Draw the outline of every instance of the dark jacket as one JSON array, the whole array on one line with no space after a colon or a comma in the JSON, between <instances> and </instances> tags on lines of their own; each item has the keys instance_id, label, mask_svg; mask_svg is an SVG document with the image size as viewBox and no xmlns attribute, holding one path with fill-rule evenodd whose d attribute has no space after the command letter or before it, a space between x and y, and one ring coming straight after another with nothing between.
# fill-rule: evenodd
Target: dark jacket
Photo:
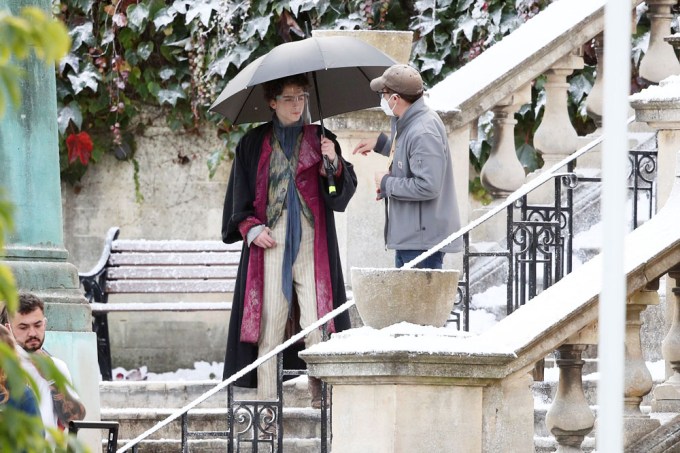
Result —
<instances>
[{"instance_id":1,"label":"dark jacket","mask_svg":"<svg viewBox=\"0 0 680 453\"><path fill-rule=\"evenodd\" d=\"M265 137L272 131L272 123L266 123L247 133L241 140L236 150L226 194L223 213L222 238L225 243L233 243L244 239L238 225L247 219L255 216L254 202L256 197L259 165ZM339 145L330 131L325 131L326 136L335 142L342 168L342 173L336 180L338 197L329 197L326 179L319 174L318 179L323 207L326 219L325 231L334 309L344 303L346 299L342 269L338 247L333 211L343 212L356 189L357 179L351 164L342 158ZM251 250L244 241L234 292L225 360L224 375L225 379L237 372L257 359L257 345L240 341L240 336L243 313L243 305ZM304 368L304 362L296 357L299 348L284 355L284 368ZM346 312L335 318L335 330L340 331L349 328L349 318ZM238 386L257 387L256 373L250 373L237 381ZM263 165L263 171L268 171L268 165Z\"/></svg>"}]
</instances>

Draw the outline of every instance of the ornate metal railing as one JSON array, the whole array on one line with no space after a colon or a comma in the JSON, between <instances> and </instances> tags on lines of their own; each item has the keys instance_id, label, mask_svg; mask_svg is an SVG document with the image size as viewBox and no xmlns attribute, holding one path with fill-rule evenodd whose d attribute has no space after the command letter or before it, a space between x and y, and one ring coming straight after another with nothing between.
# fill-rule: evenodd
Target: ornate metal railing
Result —
<instances>
[{"instance_id":1,"label":"ornate metal railing","mask_svg":"<svg viewBox=\"0 0 680 453\"><path fill-rule=\"evenodd\" d=\"M510 203L505 202L506 220L506 236L504 240L505 249L492 251L479 252L471 250L469 232L463 234L464 251L462 275L459 283L458 302L451 319L458 323L461 311L463 330L470 331L470 278L471 258L493 257L501 260L495 268L500 270L505 260L507 292L506 313L509 314L572 271L574 264L574 193L577 188L587 184L600 183L602 178L581 176L575 172L576 157L561 162L567 166L567 172L550 173L554 186L554 203L549 205L531 204L528 199L529 192L521 195ZM655 175L657 166L655 150L631 150L629 154L629 189L631 196L632 211L631 228L634 229L654 214L656 190ZM495 210L495 214L500 214L500 207Z\"/></svg>"}]
</instances>

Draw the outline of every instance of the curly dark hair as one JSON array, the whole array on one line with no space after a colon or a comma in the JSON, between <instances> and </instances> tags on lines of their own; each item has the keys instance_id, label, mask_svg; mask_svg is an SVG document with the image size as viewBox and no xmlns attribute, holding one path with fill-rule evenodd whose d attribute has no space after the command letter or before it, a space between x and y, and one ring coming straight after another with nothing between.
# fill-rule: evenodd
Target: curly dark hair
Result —
<instances>
[{"instance_id":1,"label":"curly dark hair","mask_svg":"<svg viewBox=\"0 0 680 453\"><path fill-rule=\"evenodd\" d=\"M298 74L266 82L263 85L264 94L265 98L268 102L276 99L276 97L282 94L286 85L294 85L306 88L310 87L309 80L305 74Z\"/></svg>"}]
</instances>

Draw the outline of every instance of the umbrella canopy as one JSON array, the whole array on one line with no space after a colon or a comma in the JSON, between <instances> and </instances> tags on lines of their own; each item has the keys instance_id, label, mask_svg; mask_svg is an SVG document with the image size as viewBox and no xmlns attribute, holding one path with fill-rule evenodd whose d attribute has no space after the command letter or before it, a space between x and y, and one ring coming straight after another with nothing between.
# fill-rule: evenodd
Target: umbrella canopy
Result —
<instances>
[{"instance_id":1,"label":"umbrella canopy","mask_svg":"<svg viewBox=\"0 0 680 453\"><path fill-rule=\"evenodd\" d=\"M309 108L313 122L325 117L376 106L378 102L376 95L371 90L369 84L372 79L381 76L386 68L397 62L378 49L363 41L350 37L337 37L313 37L280 45L248 65L235 77L231 80L209 110L222 114L234 124L254 122L263 122L271 120L271 112L265 99L262 83L284 77L304 73L310 73L310 83L316 83L310 93Z\"/></svg>"}]
</instances>

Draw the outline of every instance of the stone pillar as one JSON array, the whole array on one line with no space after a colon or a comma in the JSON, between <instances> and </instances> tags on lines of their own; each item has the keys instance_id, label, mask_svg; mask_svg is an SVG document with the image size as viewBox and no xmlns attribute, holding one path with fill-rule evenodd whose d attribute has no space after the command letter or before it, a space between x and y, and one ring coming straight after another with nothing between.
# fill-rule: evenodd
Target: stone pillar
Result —
<instances>
[{"instance_id":1,"label":"stone pillar","mask_svg":"<svg viewBox=\"0 0 680 453\"><path fill-rule=\"evenodd\" d=\"M494 114L493 124L494 128L494 142L488 159L482 169L480 176L482 185L495 197L505 197L520 187L525 182L525 171L516 154L514 131L514 125L518 122L514 119L514 115L522 105L530 102L531 98L530 84L528 84L496 105L492 110Z\"/></svg>"},{"instance_id":2,"label":"stone pillar","mask_svg":"<svg viewBox=\"0 0 680 453\"><path fill-rule=\"evenodd\" d=\"M657 166L658 170L657 181L657 211L661 209L670 195L676 172L676 153L680 146L680 105L677 101L677 93L680 88L680 76L667 77L657 86L651 86L630 97L632 107L635 111L636 121L648 123L652 128L657 129L658 159Z\"/></svg>"},{"instance_id":3,"label":"stone pillar","mask_svg":"<svg viewBox=\"0 0 680 453\"><path fill-rule=\"evenodd\" d=\"M671 13L671 7L677 3L676 0L648 0L647 3L649 7L648 16L651 22L650 39L648 48L640 64L639 72L641 77L649 81L657 83L669 76L680 74L680 64L676 56L673 47L663 39L670 34L670 28L673 17Z\"/></svg>"},{"instance_id":4,"label":"stone pillar","mask_svg":"<svg viewBox=\"0 0 680 453\"><path fill-rule=\"evenodd\" d=\"M367 328L350 330L334 335L330 340L302 352L301 356L307 361L310 373L333 385L333 453L373 452L377 453L450 452L481 453L495 451L522 452L533 451L533 398L531 394L531 380L526 369L502 378L498 370L511 359L492 353L453 354L431 350L434 342L446 352L447 346L460 341L451 330L428 327L417 333L413 325L403 323L379 330Z\"/></svg>"},{"instance_id":5,"label":"stone pillar","mask_svg":"<svg viewBox=\"0 0 680 453\"><path fill-rule=\"evenodd\" d=\"M667 378L665 382L655 387L653 394L652 407L652 411L657 412L680 412L680 265L671 269L668 274L672 290L667 292L667 300L668 310L672 315L672 324L662 344L662 353L665 360L672 368L672 374Z\"/></svg>"},{"instance_id":6,"label":"stone pillar","mask_svg":"<svg viewBox=\"0 0 680 453\"><path fill-rule=\"evenodd\" d=\"M57 125L56 87L54 68L31 56L20 64L25 75L21 83L22 104L17 108L10 106L0 122L0 186L4 188L15 207L15 230L9 235L3 263L9 266L16 278L19 289L34 292L45 301L49 332L46 337L46 349L67 363L73 377L74 383L86 406L89 420L99 420L99 376L95 335L92 331L90 307L81 292L76 268L67 262L68 252L64 249L63 241ZM7 8L15 14L27 6L37 6L51 13L51 3L47 0L0 0L0 8ZM96 437L88 441L92 449L102 447L98 432Z\"/></svg>"},{"instance_id":7,"label":"stone pillar","mask_svg":"<svg viewBox=\"0 0 680 453\"><path fill-rule=\"evenodd\" d=\"M587 97L586 104L586 110L588 114L594 121L599 129L602 125L603 108L604 56L604 36L601 32L593 40L593 46L595 50L597 61L595 76L595 82Z\"/></svg>"},{"instance_id":8,"label":"stone pillar","mask_svg":"<svg viewBox=\"0 0 680 453\"><path fill-rule=\"evenodd\" d=\"M557 452L568 452L581 451L581 445L586 435L592 431L595 420L594 416L586 400L582 383L582 371L584 363L581 355L588 345L582 344L565 344L556 350L556 363L560 370L558 389L554 401L546 415L546 426L556 439L559 445Z\"/></svg>"},{"instance_id":9,"label":"stone pillar","mask_svg":"<svg viewBox=\"0 0 680 453\"><path fill-rule=\"evenodd\" d=\"M374 177L375 171L386 171L387 159L375 153L370 153L366 156L350 154L356 145L363 139L375 137L382 131L389 131L389 118L379 109L371 109L344 115L338 115L325 120L325 126L336 134L346 159L353 164L358 179L357 190L346 212L335 214L340 243L346 244L345 250L341 250L343 261L345 281L350 283L350 267L394 267L394 252L385 249L384 234L385 210L384 200L376 201ZM342 241L343 236L349 239Z\"/></svg>"},{"instance_id":10,"label":"stone pillar","mask_svg":"<svg viewBox=\"0 0 680 453\"><path fill-rule=\"evenodd\" d=\"M640 331L642 324L640 314L648 305L659 305L658 285L658 280L650 283L646 288L633 294L627 301L627 306L625 348L624 404L624 446L633 443L661 425L657 419L651 419L648 414L643 414L640 409L640 404L644 396L651 391L653 384L652 376L643 358Z\"/></svg>"}]
</instances>

